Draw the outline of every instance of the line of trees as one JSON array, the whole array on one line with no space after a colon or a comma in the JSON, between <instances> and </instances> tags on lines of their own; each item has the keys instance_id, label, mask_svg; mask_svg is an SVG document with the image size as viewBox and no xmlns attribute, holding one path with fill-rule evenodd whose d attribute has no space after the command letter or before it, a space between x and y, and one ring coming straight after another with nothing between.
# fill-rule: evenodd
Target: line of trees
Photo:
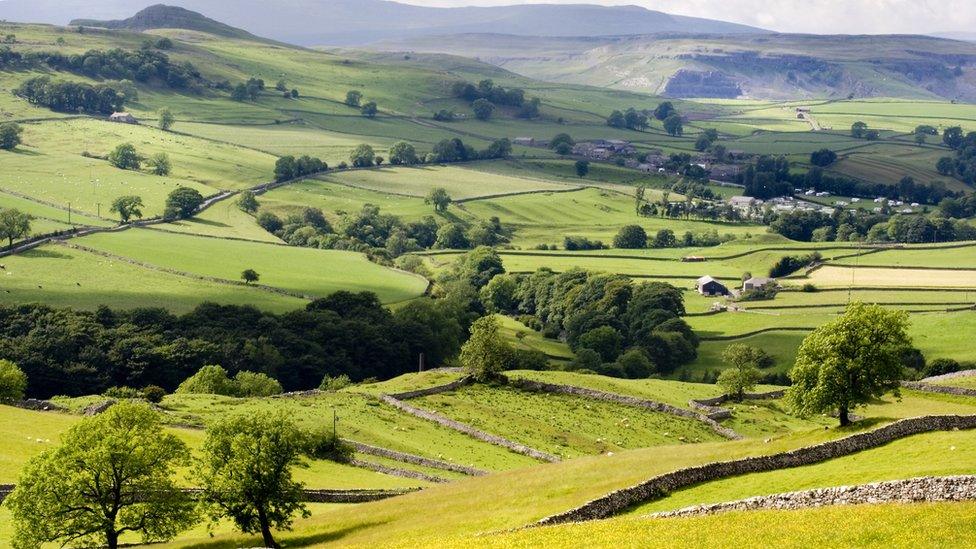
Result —
<instances>
[{"instance_id":1,"label":"line of trees","mask_svg":"<svg viewBox=\"0 0 976 549\"><path fill-rule=\"evenodd\" d=\"M76 395L99 394L112 386L143 387L154 384L172 392L184 379L210 364L220 364L232 375L242 371L263 373L278 380L286 391L316 388L324 377L344 375L355 381L373 377L384 379L415 370L417 356L423 352L429 365L440 365L457 354L472 318L466 301L454 299L418 299L392 313L372 293L340 292L310 303L306 308L279 315L244 306L224 306L208 303L178 317L163 309L147 308L120 311L102 307L92 312L33 305L0 308L0 357L19 364L29 380L27 396L45 398L57 394Z\"/></svg>"},{"instance_id":2,"label":"line of trees","mask_svg":"<svg viewBox=\"0 0 976 549\"><path fill-rule=\"evenodd\" d=\"M664 283L636 284L626 276L592 272L576 269L557 274L547 269L541 269L529 275L498 274L492 277L481 292L483 302L489 310L519 316L520 320L539 329L548 337L564 336L577 355L569 368L581 371L592 371L617 377L643 378L653 374L665 374L697 357L698 338L690 327L680 318L685 312L681 290Z\"/></svg>"},{"instance_id":3,"label":"line of trees","mask_svg":"<svg viewBox=\"0 0 976 549\"><path fill-rule=\"evenodd\" d=\"M937 171L943 175L954 177L970 185L976 185L976 132L964 133L961 127L957 126L945 129L943 133L943 143L954 151L954 156L948 156L940 158L936 166Z\"/></svg>"},{"instance_id":4,"label":"line of trees","mask_svg":"<svg viewBox=\"0 0 976 549\"><path fill-rule=\"evenodd\" d=\"M125 102L125 95L112 85L103 84L95 85L80 82L64 81L56 81L47 76L40 76L29 79L21 84L13 93L23 98L32 104L39 105L55 111L74 113L80 112L94 114L106 115L122 110Z\"/></svg>"},{"instance_id":5,"label":"line of trees","mask_svg":"<svg viewBox=\"0 0 976 549\"><path fill-rule=\"evenodd\" d=\"M541 100L537 98L527 98L523 89L517 88L506 88L496 85L491 79L485 79L476 84L465 81L454 82L451 86L451 92L454 97L468 101L471 105L477 118L484 120L489 119L494 112L496 106L504 106L516 108L516 117L528 119L539 117L540 112Z\"/></svg>"},{"instance_id":6,"label":"line of trees","mask_svg":"<svg viewBox=\"0 0 976 549\"><path fill-rule=\"evenodd\" d=\"M146 404L122 401L98 416L86 418L66 431L60 445L29 460L5 505L11 511L14 530L12 545L18 549L36 548L49 543L117 548L126 533L140 535L144 543L165 542L202 521L229 521L244 534L261 534L264 547L279 548L273 530L290 530L295 515L310 516L302 498L304 485L293 478L293 469L306 466L309 459L327 458L339 441L334 432L304 430L281 410L232 415L209 425L200 455L194 458L185 443L164 428L161 415ZM177 480L180 468L188 468L190 480L203 490L195 497L181 488Z\"/></svg>"},{"instance_id":7,"label":"line of trees","mask_svg":"<svg viewBox=\"0 0 976 549\"><path fill-rule=\"evenodd\" d=\"M72 54L68 55L58 52L41 51L20 53L5 47L0 49L0 68L24 70L47 67L52 70L69 72L97 79L128 80L145 83L157 83L173 89L198 91L212 84L203 78L198 70L189 62L173 63L166 54L147 48L131 51L118 48L107 50L90 50L82 54Z\"/></svg>"}]
</instances>

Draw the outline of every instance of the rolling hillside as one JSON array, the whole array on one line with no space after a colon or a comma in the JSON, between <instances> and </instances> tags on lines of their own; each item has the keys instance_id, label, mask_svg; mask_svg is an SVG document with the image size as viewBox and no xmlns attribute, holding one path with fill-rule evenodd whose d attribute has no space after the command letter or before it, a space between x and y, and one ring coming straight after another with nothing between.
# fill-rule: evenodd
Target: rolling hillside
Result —
<instances>
[{"instance_id":1,"label":"rolling hillside","mask_svg":"<svg viewBox=\"0 0 976 549\"><path fill-rule=\"evenodd\" d=\"M171 0L170 4L193 10L258 35L301 45L350 45L397 38L473 32L489 27L498 32L510 34L552 36L595 36L684 31L712 33L764 32L754 27L700 18L672 15L635 6L619 6L531 4L493 7L440 8L416 6L383 0L280 0L272 3L259 0L240 0L230 3L220 0ZM0 19L65 24L74 19L121 19L154 2L150 0L131 1L127 0L6 0L0 3Z\"/></svg>"},{"instance_id":2,"label":"rolling hillside","mask_svg":"<svg viewBox=\"0 0 976 549\"><path fill-rule=\"evenodd\" d=\"M723 36L680 33L621 37L534 37L473 34L419 38L386 42L372 46L384 50L451 53L476 58L527 76L549 81L592 85L682 97L741 97L775 99L868 97L939 98L967 101L976 100L976 44L921 36L861 36L776 34Z\"/></svg>"}]
</instances>

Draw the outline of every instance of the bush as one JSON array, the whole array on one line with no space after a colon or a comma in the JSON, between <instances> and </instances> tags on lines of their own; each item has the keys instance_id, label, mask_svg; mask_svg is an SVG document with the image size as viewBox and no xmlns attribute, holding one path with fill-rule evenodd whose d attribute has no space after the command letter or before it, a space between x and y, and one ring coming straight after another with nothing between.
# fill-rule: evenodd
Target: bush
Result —
<instances>
[{"instance_id":1,"label":"bush","mask_svg":"<svg viewBox=\"0 0 976 549\"><path fill-rule=\"evenodd\" d=\"M330 392L335 392L351 385L351 381L348 375L343 374L333 377L326 374L319 386L319 390Z\"/></svg>"},{"instance_id":2,"label":"bush","mask_svg":"<svg viewBox=\"0 0 976 549\"><path fill-rule=\"evenodd\" d=\"M961 370L961 366L959 362L953 359L945 358L937 358L927 363L923 370L924 377L929 377L953 373Z\"/></svg>"},{"instance_id":3,"label":"bush","mask_svg":"<svg viewBox=\"0 0 976 549\"><path fill-rule=\"evenodd\" d=\"M156 385L150 385L145 387L141 390L142 398L151 403L161 403L167 393L163 388Z\"/></svg>"},{"instance_id":4,"label":"bush","mask_svg":"<svg viewBox=\"0 0 976 549\"><path fill-rule=\"evenodd\" d=\"M320 430L308 434L308 452L309 456L315 459L327 460L339 463L348 463L352 458L355 451L354 447L350 444L344 441L334 432L330 430Z\"/></svg>"},{"instance_id":5,"label":"bush","mask_svg":"<svg viewBox=\"0 0 976 549\"><path fill-rule=\"evenodd\" d=\"M617 235L614 238L613 247L625 249L642 249L647 247L647 235L644 229L637 225L629 225L621 228Z\"/></svg>"},{"instance_id":6,"label":"bush","mask_svg":"<svg viewBox=\"0 0 976 549\"><path fill-rule=\"evenodd\" d=\"M233 383L229 377L226 370L218 365L208 365L202 367L197 373L190 377L180 384L176 391L177 394L212 394L229 396L233 396Z\"/></svg>"},{"instance_id":7,"label":"bush","mask_svg":"<svg viewBox=\"0 0 976 549\"><path fill-rule=\"evenodd\" d=\"M231 385L233 396L244 397L265 397L280 394L282 393L282 386L278 381L262 373L251 372L247 371L240 371L235 376Z\"/></svg>"},{"instance_id":8,"label":"bush","mask_svg":"<svg viewBox=\"0 0 976 549\"><path fill-rule=\"evenodd\" d=\"M523 349L517 349L513 354L514 369L523 370L543 371L549 369L549 360L544 352L534 349L529 350Z\"/></svg>"},{"instance_id":9,"label":"bush","mask_svg":"<svg viewBox=\"0 0 976 549\"><path fill-rule=\"evenodd\" d=\"M107 389L103 394L103 396L116 399L135 399L143 397L140 392L134 388L122 386L117 386Z\"/></svg>"},{"instance_id":10,"label":"bush","mask_svg":"<svg viewBox=\"0 0 976 549\"><path fill-rule=\"evenodd\" d=\"M810 283L806 283L801 286L801 291L807 293L815 293L819 291L819 290L814 284Z\"/></svg>"},{"instance_id":11,"label":"bush","mask_svg":"<svg viewBox=\"0 0 976 549\"><path fill-rule=\"evenodd\" d=\"M114 166L120 169L133 170L138 170L140 167L140 160L135 148L131 143L125 143L117 146L108 156L108 161Z\"/></svg>"},{"instance_id":12,"label":"bush","mask_svg":"<svg viewBox=\"0 0 976 549\"><path fill-rule=\"evenodd\" d=\"M27 378L23 371L14 363L8 360L0 360L0 401L19 400L23 400L27 384Z\"/></svg>"}]
</instances>

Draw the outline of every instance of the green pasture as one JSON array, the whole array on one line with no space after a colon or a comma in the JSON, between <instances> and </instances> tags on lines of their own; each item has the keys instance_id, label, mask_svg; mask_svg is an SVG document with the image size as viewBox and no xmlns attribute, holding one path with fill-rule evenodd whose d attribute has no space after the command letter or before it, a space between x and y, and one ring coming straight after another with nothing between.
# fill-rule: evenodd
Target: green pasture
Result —
<instances>
[{"instance_id":1,"label":"green pasture","mask_svg":"<svg viewBox=\"0 0 976 549\"><path fill-rule=\"evenodd\" d=\"M976 244L971 244L954 247L947 247L939 249L909 248L887 250L859 257L844 258L832 261L832 263L842 265L850 265L896 267L902 268L909 267L937 267L959 269L976 269Z\"/></svg>"},{"instance_id":2,"label":"green pasture","mask_svg":"<svg viewBox=\"0 0 976 549\"><path fill-rule=\"evenodd\" d=\"M959 377L950 379L940 380L934 382L931 384L943 386L958 387L969 389L976 389L976 375L971 376Z\"/></svg>"},{"instance_id":3,"label":"green pasture","mask_svg":"<svg viewBox=\"0 0 976 549\"><path fill-rule=\"evenodd\" d=\"M546 338L540 333L529 328L517 320L503 315L496 315L501 327L501 333L509 343L520 349L528 350L541 351L554 360L569 360L573 358L574 354L567 344L559 340Z\"/></svg>"},{"instance_id":4,"label":"green pasture","mask_svg":"<svg viewBox=\"0 0 976 549\"><path fill-rule=\"evenodd\" d=\"M34 303L42 303L51 306L93 310L102 305L123 309L142 307L163 307L175 312L185 312L206 301L224 304L251 305L266 310L283 312L304 307L306 300L242 286L210 282L141 267L127 262L57 245L48 245L0 260L3 266L0 276L0 303L8 305Z\"/></svg>"},{"instance_id":5,"label":"green pasture","mask_svg":"<svg viewBox=\"0 0 976 549\"><path fill-rule=\"evenodd\" d=\"M113 225L111 221L81 214L75 211L71 211L69 224L69 214L67 209L28 199L0 191L0 209L14 208L33 217L32 223L33 233L41 233L46 231L37 231L36 226L42 222L57 223L65 227L70 226L98 226L107 227Z\"/></svg>"},{"instance_id":6,"label":"green pasture","mask_svg":"<svg viewBox=\"0 0 976 549\"><path fill-rule=\"evenodd\" d=\"M283 243L280 239L267 231L257 224L255 217L241 210L237 205L237 196L232 197L216 203L199 214L191 218L158 225L154 227L162 230L222 238L242 239L273 243Z\"/></svg>"},{"instance_id":7,"label":"green pasture","mask_svg":"<svg viewBox=\"0 0 976 549\"><path fill-rule=\"evenodd\" d=\"M632 517L496 533L488 536L478 535L450 538L428 538L427 542L450 548L482 547L527 547L540 546L570 549L584 542L590 547L617 548L636 542L680 546L705 546L723 549L732 549L755 544L788 548L817 547L866 547L881 545L891 548L908 549L929 545L949 547L965 545L971 537L971 525L976 503L918 503L822 507L815 509L735 512L688 518L660 519Z\"/></svg>"},{"instance_id":8,"label":"green pasture","mask_svg":"<svg viewBox=\"0 0 976 549\"><path fill-rule=\"evenodd\" d=\"M637 507L630 512L636 515L683 508L692 505L716 503L778 493L928 476L946 476L976 473L976 464L964 457L976 453L976 434L972 431L934 432L898 440L881 447L817 464L797 468L745 475L706 483L673 492L665 498Z\"/></svg>"},{"instance_id":9,"label":"green pasture","mask_svg":"<svg viewBox=\"0 0 976 549\"><path fill-rule=\"evenodd\" d=\"M399 411L375 399L368 387L361 395L357 386L342 391L303 398L240 399L208 395L173 395L166 398L163 406L182 421L208 423L229 413L246 413L262 410L276 409L288 411L290 417L305 427L331 430L334 413L338 418L338 431L340 436L359 442L488 470L502 470L533 464L535 460L474 439L463 434Z\"/></svg>"},{"instance_id":10,"label":"green pasture","mask_svg":"<svg viewBox=\"0 0 976 549\"><path fill-rule=\"evenodd\" d=\"M283 217L292 214L300 214L303 208L310 207L321 209L328 218L336 224L340 224L346 216L357 214L366 203L380 207L381 213L396 215L406 221L413 221L435 214L433 207L424 203L423 198L397 195L352 187L328 181L309 179L275 189L257 197L262 211L270 211ZM450 214L456 213L449 209Z\"/></svg>"},{"instance_id":11,"label":"green pasture","mask_svg":"<svg viewBox=\"0 0 976 549\"><path fill-rule=\"evenodd\" d=\"M880 267L859 267L855 268L840 266L826 265L815 270L807 277L795 279L798 283L809 282L817 286L830 287L878 287L947 288L976 288L976 270L940 269L936 263L928 263L932 268L917 269L901 267L894 268ZM873 263L876 259L870 256L860 259Z\"/></svg>"},{"instance_id":12,"label":"green pasture","mask_svg":"<svg viewBox=\"0 0 976 549\"><path fill-rule=\"evenodd\" d=\"M241 271L254 268L261 276L260 284L311 296L325 296L339 290L375 292L384 302L397 302L417 297L425 291L427 282L419 276L392 270L368 261L361 253L304 248L167 233L143 229L135 229L118 233L92 235L76 240L79 244L154 265L198 275L229 280L240 280Z\"/></svg>"}]
</instances>

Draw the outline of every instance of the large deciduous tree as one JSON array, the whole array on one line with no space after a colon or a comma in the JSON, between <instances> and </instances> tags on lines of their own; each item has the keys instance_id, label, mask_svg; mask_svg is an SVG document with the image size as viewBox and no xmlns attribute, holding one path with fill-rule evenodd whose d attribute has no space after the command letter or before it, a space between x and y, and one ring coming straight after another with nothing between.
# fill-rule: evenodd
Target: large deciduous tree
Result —
<instances>
[{"instance_id":1,"label":"large deciduous tree","mask_svg":"<svg viewBox=\"0 0 976 549\"><path fill-rule=\"evenodd\" d=\"M722 371L716 383L729 395L736 401L742 401L746 391L752 390L760 380L761 376L760 368L770 366L771 357L762 349L742 344L731 344L722 351L722 361L732 367Z\"/></svg>"},{"instance_id":2,"label":"large deciduous tree","mask_svg":"<svg viewBox=\"0 0 976 549\"><path fill-rule=\"evenodd\" d=\"M511 360L513 349L502 337L499 324L494 316L485 316L475 321L470 328L471 335L468 341L462 346L459 358L461 364L472 377L479 381L490 381L497 378Z\"/></svg>"},{"instance_id":3,"label":"large deciduous tree","mask_svg":"<svg viewBox=\"0 0 976 549\"><path fill-rule=\"evenodd\" d=\"M27 378L23 371L14 363L8 360L0 360L0 402L7 401L14 401L23 399L27 385Z\"/></svg>"},{"instance_id":4,"label":"large deciduous tree","mask_svg":"<svg viewBox=\"0 0 976 549\"><path fill-rule=\"evenodd\" d=\"M31 225L31 217L25 213L13 208L10 208L0 211L0 239L6 238L10 247L15 240L27 237L30 233Z\"/></svg>"},{"instance_id":5,"label":"large deciduous tree","mask_svg":"<svg viewBox=\"0 0 976 549\"><path fill-rule=\"evenodd\" d=\"M140 159L134 146L130 143L125 143L117 146L113 151L109 153L108 158L109 162L114 166L121 169L139 170L140 166Z\"/></svg>"},{"instance_id":6,"label":"large deciduous tree","mask_svg":"<svg viewBox=\"0 0 976 549\"><path fill-rule=\"evenodd\" d=\"M203 454L196 469L196 475L204 490L200 501L213 521L229 518L242 532L250 534L261 533L265 547L279 548L271 530L290 529L295 513L308 517L310 513L301 501L303 485L292 478L292 469L304 464L303 456L308 452L308 438L284 412L264 412L235 416L222 420L209 428L203 447Z\"/></svg>"},{"instance_id":7,"label":"large deciduous tree","mask_svg":"<svg viewBox=\"0 0 976 549\"><path fill-rule=\"evenodd\" d=\"M446 212L452 200L446 189L438 187L430 190L424 200L426 205L432 205L436 212Z\"/></svg>"},{"instance_id":8,"label":"large deciduous tree","mask_svg":"<svg viewBox=\"0 0 976 549\"><path fill-rule=\"evenodd\" d=\"M126 195L115 198L111 206L110 211L119 215L120 220L124 223L129 222L132 217L142 218L143 214L141 209L144 205L141 197L134 195Z\"/></svg>"},{"instance_id":9,"label":"large deciduous tree","mask_svg":"<svg viewBox=\"0 0 976 549\"><path fill-rule=\"evenodd\" d=\"M905 311L891 311L879 306L855 303L850 305L844 315L820 327L804 340L798 352L796 362L789 375L793 383L785 395L787 403L798 416L837 411L842 427L850 424L850 412L856 407L898 388L903 372L903 357L911 345L907 331L909 320Z\"/></svg>"},{"instance_id":10,"label":"large deciduous tree","mask_svg":"<svg viewBox=\"0 0 976 549\"><path fill-rule=\"evenodd\" d=\"M187 187L181 186L171 192L167 198L164 217L168 219L183 219L192 216L196 209L201 206L204 200L203 196L197 190Z\"/></svg>"},{"instance_id":11,"label":"large deciduous tree","mask_svg":"<svg viewBox=\"0 0 976 549\"><path fill-rule=\"evenodd\" d=\"M167 541L197 521L193 503L174 483L174 468L189 461L189 453L184 443L175 436L164 431L156 413L145 405L121 401L100 416L84 420L67 431L59 447L46 451L28 462L13 492L4 504L12 511L15 534L13 543L16 548L34 548L50 541L64 545L118 547L120 535L130 532L141 534L143 542Z\"/></svg>"},{"instance_id":12,"label":"large deciduous tree","mask_svg":"<svg viewBox=\"0 0 976 549\"><path fill-rule=\"evenodd\" d=\"M0 149L7 150L12 150L18 146L21 142L21 137L22 129L20 125L12 122L7 122L0 125Z\"/></svg>"}]
</instances>

